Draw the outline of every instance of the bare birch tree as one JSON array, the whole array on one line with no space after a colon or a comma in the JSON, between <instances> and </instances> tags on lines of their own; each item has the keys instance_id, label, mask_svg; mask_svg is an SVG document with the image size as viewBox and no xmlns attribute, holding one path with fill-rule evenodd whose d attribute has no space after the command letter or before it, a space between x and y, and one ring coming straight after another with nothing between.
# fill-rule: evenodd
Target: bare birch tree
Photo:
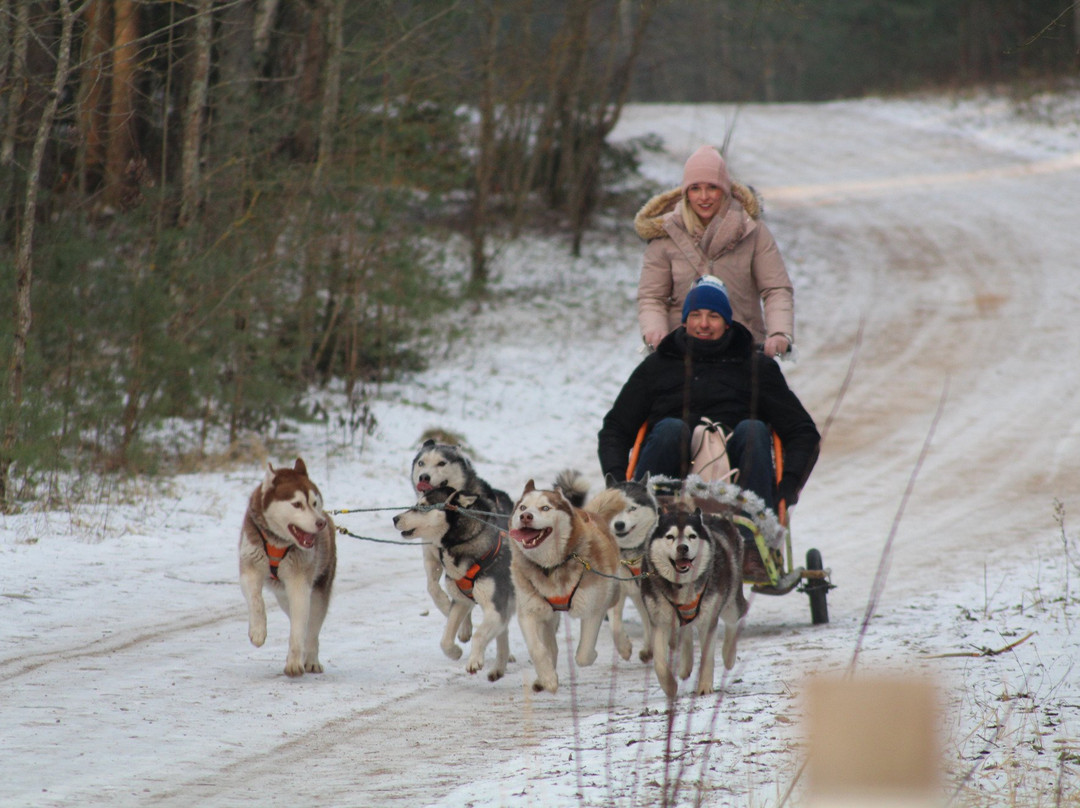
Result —
<instances>
[{"instance_id":1,"label":"bare birch tree","mask_svg":"<svg viewBox=\"0 0 1080 808\"><path fill-rule=\"evenodd\" d=\"M22 215L16 230L15 265L16 308L15 312L12 353L9 366L9 392L13 416L23 407L26 347L32 322L31 293L33 277L33 246L41 169L63 90L68 78L74 27L77 12L71 8L70 0L59 0L61 15L61 30L53 82L35 134L30 160L27 166ZM18 418L14 416L4 430L3 445L0 455L0 507L7 508L10 499L9 478L13 450L19 438Z\"/></svg>"},{"instance_id":2,"label":"bare birch tree","mask_svg":"<svg viewBox=\"0 0 1080 808\"><path fill-rule=\"evenodd\" d=\"M181 203L178 223L183 226L190 224L198 212L201 188L200 164L206 105L208 96L211 60L212 14L212 0L197 0L194 22L194 36L192 44L192 65L182 137L181 158Z\"/></svg>"},{"instance_id":3,"label":"bare birch tree","mask_svg":"<svg viewBox=\"0 0 1080 808\"><path fill-rule=\"evenodd\" d=\"M323 173L328 167L333 157L335 132L337 127L340 102L342 64L344 49L343 33L344 23L345 0L324 0L326 7L326 34L328 49L324 72L323 86L316 167L313 173L313 181L317 186L321 181Z\"/></svg>"}]
</instances>

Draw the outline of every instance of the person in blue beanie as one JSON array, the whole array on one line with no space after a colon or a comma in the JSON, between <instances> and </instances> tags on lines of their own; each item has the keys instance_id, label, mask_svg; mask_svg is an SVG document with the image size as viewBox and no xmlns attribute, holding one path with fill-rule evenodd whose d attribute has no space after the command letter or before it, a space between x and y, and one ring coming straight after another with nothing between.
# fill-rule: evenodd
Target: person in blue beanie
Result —
<instances>
[{"instance_id":1,"label":"person in blue beanie","mask_svg":"<svg viewBox=\"0 0 1080 808\"><path fill-rule=\"evenodd\" d=\"M633 475L636 480L648 474L684 479L689 471L692 430L705 418L722 425L729 437L726 449L731 468L738 469L738 485L757 494L774 511L781 498L790 508L796 501L818 457L821 438L814 421L787 383L777 363L757 350L749 330L732 318L732 308L723 282L706 275L689 292L683 305L682 325L666 336L634 370L605 417L597 439L601 471L619 480L626 479L630 453L642 423L647 429ZM772 430L781 438L784 454L783 475L777 486L772 461Z\"/></svg>"}]
</instances>

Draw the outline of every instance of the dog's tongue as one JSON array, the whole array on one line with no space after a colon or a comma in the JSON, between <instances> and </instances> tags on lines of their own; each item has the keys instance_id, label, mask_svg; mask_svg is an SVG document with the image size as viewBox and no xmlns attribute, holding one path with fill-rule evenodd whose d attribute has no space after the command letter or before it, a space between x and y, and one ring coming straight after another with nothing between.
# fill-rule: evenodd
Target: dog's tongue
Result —
<instances>
[{"instance_id":1,"label":"dog's tongue","mask_svg":"<svg viewBox=\"0 0 1080 808\"><path fill-rule=\"evenodd\" d=\"M416 490L419 492L425 492L434 489L430 482L426 481L421 481L416 484Z\"/></svg>"},{"instance_id":2,"label":"dog's tongue","mask_svg":"<svg viewBox=\"0 0 1080 808\"><path fill-rule=\"evenodd\" d=\"M531 528L518 528L510 531L511 537L525 548L530 549L536 547L546 539L550 532L550 528L546 528L542 530Z\"/></svg>"},{"instance_id":3,"label":"dog's tongue","mask_svg":"<svg viewBox=\"0 0 1080 808\"><path fill-rule=\"evenodd\" d=\"M315 534L305 532L294 525L290 525L290 532L302 548L309 549L313 547L315 538Z\"/></svg>"},{"instance_id":4,"label":"dog's tongue","mask_svg":"<svg viewBox=\"0 0 1080 808\"><path fill-rule=\"evenodd\" d=\"M678 573L683 574L687 573L692 569L693 561L684 559L674 562L675 569Z\"/></svg>"}]
</instances>

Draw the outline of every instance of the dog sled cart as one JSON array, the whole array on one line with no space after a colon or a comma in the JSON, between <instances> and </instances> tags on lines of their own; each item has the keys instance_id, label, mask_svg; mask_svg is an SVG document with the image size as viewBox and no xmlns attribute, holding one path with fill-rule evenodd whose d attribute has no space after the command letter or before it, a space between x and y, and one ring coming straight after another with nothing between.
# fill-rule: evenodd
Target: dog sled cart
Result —
<instances>
[{"instance_id":1,"label":"dog sled cart","mask_svg":"<svg viewBox=\"0 0 1080 808\"><path fill-rule=\"evenodd\" d=\"M708 482L692 474L685 481L660 478L651 481L662 511L673 507L677 499L689 496L702 512L723 516L736 526L743 538L744 550L743 581L756 593L766 595L785 595L796 590L808 595L812 622L816 625L829 623L827 593L836 586L831 583L831 570L824 567L821 552L815 548L807 549L804 566L795 566L786 503L781 499L776 515L763 506L759 498L728 482ZM778 436L773 434L773 457L777 483L783 475L783 449ZM631 480L645 430L643 423L631 455L626 478Z\"/></svg>"}]
</instances>

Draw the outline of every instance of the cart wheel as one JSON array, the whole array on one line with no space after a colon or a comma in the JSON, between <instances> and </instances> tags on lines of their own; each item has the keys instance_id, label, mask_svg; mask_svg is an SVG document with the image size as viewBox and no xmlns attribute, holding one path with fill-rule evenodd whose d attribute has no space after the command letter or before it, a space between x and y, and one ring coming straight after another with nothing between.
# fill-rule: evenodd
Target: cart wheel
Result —
<instances>
[{"instance_id":1,"label":"cart wheel","mask_svg":"<svg viewBox=\"0 0 1080 808\"><path fill-rule=\"evenodd\" d=\"M827 594L829 587L828 582L823 579L811 579L806 582L804 589L809 597L812 620L813 625L825 624L829 622L827 599ZM816 571L824 570L821 553L816 549L812 548L807 551L806 558L806 569Z\"/></svg>"}]
</instances>

